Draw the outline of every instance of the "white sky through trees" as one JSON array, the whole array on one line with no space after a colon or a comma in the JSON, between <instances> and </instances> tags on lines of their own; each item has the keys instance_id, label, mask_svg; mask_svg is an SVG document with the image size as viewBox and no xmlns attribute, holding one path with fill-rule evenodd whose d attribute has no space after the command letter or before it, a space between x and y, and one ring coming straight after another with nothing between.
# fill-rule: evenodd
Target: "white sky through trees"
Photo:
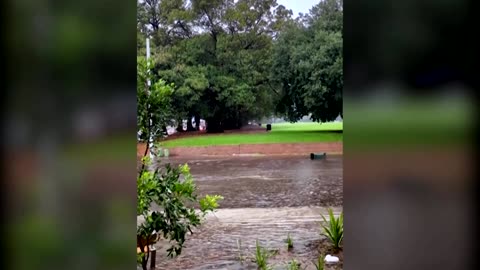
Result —
<instances>
[{"instance_id":1,"label":"white sky through trees","mask_svg":"<svg viewBox=\"0 0 480 270\"><path fill-rule=\"evenodd\" d=\"M283 5L288 9L291 9L293 12L293 17L297 17L300 12L304 14L309 12L309 11L312 7L320 2L320 0L277 0L277 3Z\"/></svg>"}]
</instances>

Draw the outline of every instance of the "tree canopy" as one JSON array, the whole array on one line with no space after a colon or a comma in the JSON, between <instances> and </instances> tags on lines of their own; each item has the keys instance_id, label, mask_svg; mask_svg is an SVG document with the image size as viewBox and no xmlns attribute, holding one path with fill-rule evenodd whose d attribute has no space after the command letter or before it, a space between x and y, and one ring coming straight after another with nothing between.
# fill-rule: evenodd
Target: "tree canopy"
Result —
<instances>
[{"instance_id":1,"label":"tree canopy","mask_svg":"<svg viewBox=\"0 0 480 270\"><path fill-rule=\"evenodd\" d=\"M342 63L342 23L343 17L342 2L337 0L326 0L313 7L309 13L294 20L292 11L272 0L144 0L137 3L138 12L137 29L138 36L137 47L138 55L145 55L145 38L150 37L154 64L151 71L168 84L172 83L176 86L171 97L176 120L206 118L208 130L214 132L239 127L249 120L277 114L285 117L293 122L310 113L314 121L329 121L341 114L343 78ZM189 122L189 129L193 128Z\"/></svg>"},{"instance_id":2,"label":"tree canopy","mask_svg":"<svg viewBox=\"0 0 480 270\"><path fill-rule=\"evenodd\" d=\"M295 22L290 24L280 36L274 47L273 53L272 76L282 91L282 97L277 105L277 111L293 122L298 120L310 113L312 120L324 122L334 120L338 115L342 115L343 65L343 57L342 53L343 41L342 35L343 23L342 1L336 0L325 0L312 8L309 13Z\"/></svg>"}]
</instances>

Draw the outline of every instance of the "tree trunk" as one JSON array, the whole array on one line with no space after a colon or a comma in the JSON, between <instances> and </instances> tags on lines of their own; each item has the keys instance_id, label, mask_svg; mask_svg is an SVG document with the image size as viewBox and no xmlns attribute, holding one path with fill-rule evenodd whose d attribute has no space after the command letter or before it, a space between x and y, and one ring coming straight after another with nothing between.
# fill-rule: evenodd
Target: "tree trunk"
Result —
<instances>
[{"instance_id":1,"label":"tree trunk","mask_svg":"<svg viewBox=\"0 0 480 270\"><path fill-rule=\"evenodd\" d=\"M199 114L195 114L195 117L194 115L196 125L195 128L196 130L200 131L200 116Z\"/></svg>"},{"instance_id":2,"label":"tree trunk","mask_svg":"<svg viewBox=\"0 0 480 270\"><path fill-rule=\"evenodd\" d=\"M149 249L147 245L146 244L148 243L143 243L142 238L142 237L137 235L137 247L139 247L142 254L141 253L142 258L141 262L142 268L143 270L147 270L148 263L149 259ZM140 246L139 243L139 238L140 240Z\"/></svg>"},{"instance_id":3,"label":"tree trunk","mask_svg":"<svg viewBox=\"0 0 480 270\"><path fill-rule=\"evenodd\" d=\"M187 124L187 131L194 131L197 130L193 127L192 120L193 115L189 115L188 117Z\"/></svg>"},{"instance_id":4,"label":"tree trunk","mask_svg":"<svg viewBox=\"0 0 480 270\"><path fill-rule=\"evenodd\" d=\"M180 120L177 126L177 132L184 132L183 125L183 120Z\"/></svg>"},{"instance_id":5,"label":"tree trunk","mask_svg":"<svg viewBox=\"0 0 480 270\"><path fill-rule=\"evenodd\" d=\"M207 119L206 118L207 124L207 133L223 133L224 131L223 126L221 120L217 117L212 117Z\"/></svg>"},{"instance_id":6,"label":"tree trunk","mask_svg":"<svg viewBox=\"0 0 480 270\"><path fill-rule=\"evenodd\" d=\"M240 129L242 126L242 120L239 114L233 116L231 116L226 119L225 120L224 125L223 125L226 131L227 130Z\"/></svg>"},{"instance_id":7,"label":"tree trunk","mask_svg":"<svg viewBox=\"0 0 480 270\"><path fill-rule=\"evenodd\" d=\"M142 268L143 270L147 270L148 269L147 265L148 267L148 258L147 260L146 255L143 255L142 257L142 261L141 265L142 263Z\"/></svg>"}]
</instances>

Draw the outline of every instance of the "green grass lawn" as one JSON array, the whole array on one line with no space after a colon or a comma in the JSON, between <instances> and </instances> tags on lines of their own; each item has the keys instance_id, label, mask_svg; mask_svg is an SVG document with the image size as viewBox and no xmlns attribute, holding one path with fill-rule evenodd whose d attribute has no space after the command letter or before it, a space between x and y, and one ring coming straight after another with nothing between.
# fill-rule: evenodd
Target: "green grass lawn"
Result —
<instances>
[{"instance_id":1,"label":"green grass lawn","mask_svg":"<svg viewBox=\"0 0 480 270\"><path fill-rule=\"evenodd\" d=\"M182 138L164 141L160 144L167 147L183 147L200 146L223 145L256 144L281 143L295 143L318 142L329 142L342 141L343 137L343 123L297 123L293 124L289 123L280 123L276 124L272 124L272 131L248 134L229 134L207 135Z\"/></svg>"},{"instance_id":2,"label":"green grass lawn","mask_svg":"<svg viewBox=\"0 0 480 270\"><path fill-rule=\"evenodd\" d=\"M316 123L310 122L290 123L286 122L288 123L277 123L272 124L272 131L342 131L343 129L343 122Z\"/></svg>"}]
</instances>

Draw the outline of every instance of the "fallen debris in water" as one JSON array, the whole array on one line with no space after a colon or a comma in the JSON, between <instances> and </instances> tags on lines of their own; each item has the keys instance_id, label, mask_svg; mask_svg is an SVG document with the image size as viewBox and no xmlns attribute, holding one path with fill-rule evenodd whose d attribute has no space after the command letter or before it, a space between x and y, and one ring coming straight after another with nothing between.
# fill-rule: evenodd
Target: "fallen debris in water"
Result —
<instances>
[{"instance_id":1,"label":"fallen debris in water","mask_svg":"<svg viewBox=\"0 0 480 270\"><path fill-rule=\"evenodd\" d=\"M310 154L310 158L311 160L318 159L322 159L326 158L326 153L320 153L314 154L316 153L312 153Z\"/></svg>"}]
</instances>

